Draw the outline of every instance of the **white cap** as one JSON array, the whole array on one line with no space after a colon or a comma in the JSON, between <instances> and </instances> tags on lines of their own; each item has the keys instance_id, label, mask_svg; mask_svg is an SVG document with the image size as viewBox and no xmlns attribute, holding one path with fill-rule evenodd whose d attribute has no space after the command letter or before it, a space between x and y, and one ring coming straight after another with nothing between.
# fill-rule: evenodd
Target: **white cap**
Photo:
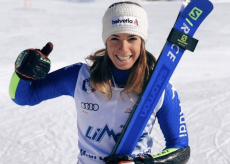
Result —
<instances>
[{"instance_id":1,"label":"white cap","mask_svg":"<svg viewBox=\"0 0 230 164\"><path fill-rule=\"evenodd\" d=\"M148 21L147 14L145 10L141 7L137 5L133 4L121 3L107 9L102 20L103 28L102 32L102 36L104 44L106 44L106 41L109 36L115 34L122 33L126 33L136 35L141 37L145 42L147 41Z\"/></svg>"}]
</instances>

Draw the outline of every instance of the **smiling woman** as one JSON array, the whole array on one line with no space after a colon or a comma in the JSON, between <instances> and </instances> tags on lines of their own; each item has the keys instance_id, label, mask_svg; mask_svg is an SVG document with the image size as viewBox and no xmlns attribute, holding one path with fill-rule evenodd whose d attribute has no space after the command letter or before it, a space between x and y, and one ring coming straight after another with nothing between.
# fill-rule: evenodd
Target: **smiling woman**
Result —
<instances>
[{"instance_id":1,"label":"smiling woman","mask_svg":"<svg viewBox=\"0 0 230 164\"><path fill-rule=\"evenodd\" d=\"M86 57L88 64L82 63L77 63L49 73L51 63L48 57L53 48L53 44L49 42L43 49L25 49L17 58L15 64L15 71L12 77L10 85L10 95L13 101L20 105L36 105L43 101L65 95L71 96L75 101L77 113L77 120L79 140L78 143L80 153L78 156L78 164L101 164L105 163L112 164L134 163L139 164L184 164L188 161L190 154L190 149L188 145L188 136L184 116L181 110L180 101L177 93L172 85L168 83L139 140L134 150L131 155L119 154L109 156L133 108L136 104L137 100L148 81L153 71L156 61L155 57L144 48L147 40L148 26L147 12L138 4L133 2L119 2L111 5L104 14L102 21L102 36L105 47ZM151 151L153 145L153 141L150 133L157 118L166 142L166 146L160 154L152 156ZM179 135L182 129L185 135Z\"/></svg>"},{"instance_id":2,"label":"smiling woman","mask_svg":"<svg viewBox=\"0 0 230 164\"><path fill-rule=\"evenodd\" d=\"M145 43L142 38L136 35L129 34L125 33L120 33L116 34L113 34L107 38L106 49L102 49L91 55L85 58L93 62L91 69L91 82L95 89L101 92L106 94L108 99L111 99L112 95L112 85L116 84L119 86L125 86L122 92L128 93L133 92L140 94L145 84L149 78L152 72L156 59L152 54L145 50ZM125 78L126 80L122 82L122 84L118 82L120 78L114 78L117 80L111 81L111 72L114 77L114 72L118 71L119 69L122 77L123 72L129 72L129 76Z\"/></svg>"},{"instance_id":3,"label":"smiling woman","mask_svg":"<svg viewBox=\"0 0 230 164\"><path fill-rule=\"evenodd\" d=\"M140 56L141 42L142 42L140 37L134 35L122 33L120 34L112 35L108 38L107 43L107 50L109 57L112 61L112 62L115 66L117 68L121 70L126 70L131 68L139 57Z\"/></svg>"}]
</instances>

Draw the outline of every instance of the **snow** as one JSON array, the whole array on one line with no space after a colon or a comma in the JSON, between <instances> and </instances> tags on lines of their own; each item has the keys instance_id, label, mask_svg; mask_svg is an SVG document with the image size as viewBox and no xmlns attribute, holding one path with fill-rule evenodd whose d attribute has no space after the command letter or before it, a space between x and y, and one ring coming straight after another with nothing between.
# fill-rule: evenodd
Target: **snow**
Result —
<instances>
[{"instance_id":1,"label":"snow","mask_svg":"<svg viewBox=\"0 0 230 164\"><path fill-rule=\"evenodd\" d=\"M77 135L76 112L73 98L65 96L43 102L36 106L19 106L12 102L8 93L9 82L14 69L14 62L21 51L28 48L41 48L50 40L54 45L54 49L50 56L52 63L51 71L78 62L84 62L84 58L91 53L104 47L101 36L101 19L106 9L113 1L105 1L99 0L87 3L59 0L30 0L27 6L24 0L0 0L0 52L1 56L0 75L1 80L0 91L0 164L76 164L78 151ZM230 164L230 87L229 83L230 79L229 69L230 57L229 50L230 38L229 1L213 0L214 10L201 26L194 37L200 41L194 53L186 51L173 75L171 80L179 93L188 128L191 150L191 157L188 164ZM180 8L180 1L149 2L137 0L147 11L150 25L147 45L147 49L158 57ZM157 123L152 133L154 140L153 154L160 152L164 147L164 140Z\"/></svg>"}]
</instances>

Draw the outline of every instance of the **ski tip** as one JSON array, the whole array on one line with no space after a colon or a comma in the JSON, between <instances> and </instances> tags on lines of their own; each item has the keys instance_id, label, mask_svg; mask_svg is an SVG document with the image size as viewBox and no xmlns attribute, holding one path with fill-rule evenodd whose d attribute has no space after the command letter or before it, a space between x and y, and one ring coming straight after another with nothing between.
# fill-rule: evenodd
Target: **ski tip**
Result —
<instances>
[{"instance_id":1,"label":"ski tip","mask_svg":"<svg viewBox=\"0 0 230 164\"><path fill-rule=\"evenodd\" d=\"M182 13L186 7L191 1L192 0L182 0L182 5L181 6L180 13Z\"/></svg>"},{"instance_id":2,"label":"ski tip","mask_svg":"<svg viewBox=\"0 0 230 164\"><path fill-rule=\"evenodd\" d=\"M210 1L209 0L210 4L210 7L213 11L214 7L214 6L212 2Z\"/></svg>"},{"instance_id":3,"label":"ski tip","mask_svg":"<svg viewBox=\"0 0 230 164\"><path fill-rule=\"evenodd\" d=\"M182 0L182 3L180 11L181 14L184 10L189 4L190 3L194 1L199 1L197 2L201 1L199 2L202 3L202 1L206 1L206 3L205 3L210 10L212 11L214 7L211 1L210 0Z\"/></svg>"}]
</instances>

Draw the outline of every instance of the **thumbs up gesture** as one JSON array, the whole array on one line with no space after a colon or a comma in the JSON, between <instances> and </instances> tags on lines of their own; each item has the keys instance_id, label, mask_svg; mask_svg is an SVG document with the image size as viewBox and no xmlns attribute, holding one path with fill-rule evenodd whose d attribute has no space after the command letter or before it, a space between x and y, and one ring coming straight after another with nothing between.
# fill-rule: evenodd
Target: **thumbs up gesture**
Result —
<instances>
[{"instance_id":1,"label":"thumbs up gesture","mask_svg":"<svg viewBox=\"0 0 230 164\"><path fill-rule=\"evenodd\" d=\"M49 59L48 60L48 56L51 52L53 48L53 44L50 42L48 42L41 50L37 49L27 49L21 52L16 60L15 65L15 71L16 73L19 77L20 78L24 80L37 80L46 77L46 76L50 70L50 65L51 63Z\"/></svg>"}]
</instances>

